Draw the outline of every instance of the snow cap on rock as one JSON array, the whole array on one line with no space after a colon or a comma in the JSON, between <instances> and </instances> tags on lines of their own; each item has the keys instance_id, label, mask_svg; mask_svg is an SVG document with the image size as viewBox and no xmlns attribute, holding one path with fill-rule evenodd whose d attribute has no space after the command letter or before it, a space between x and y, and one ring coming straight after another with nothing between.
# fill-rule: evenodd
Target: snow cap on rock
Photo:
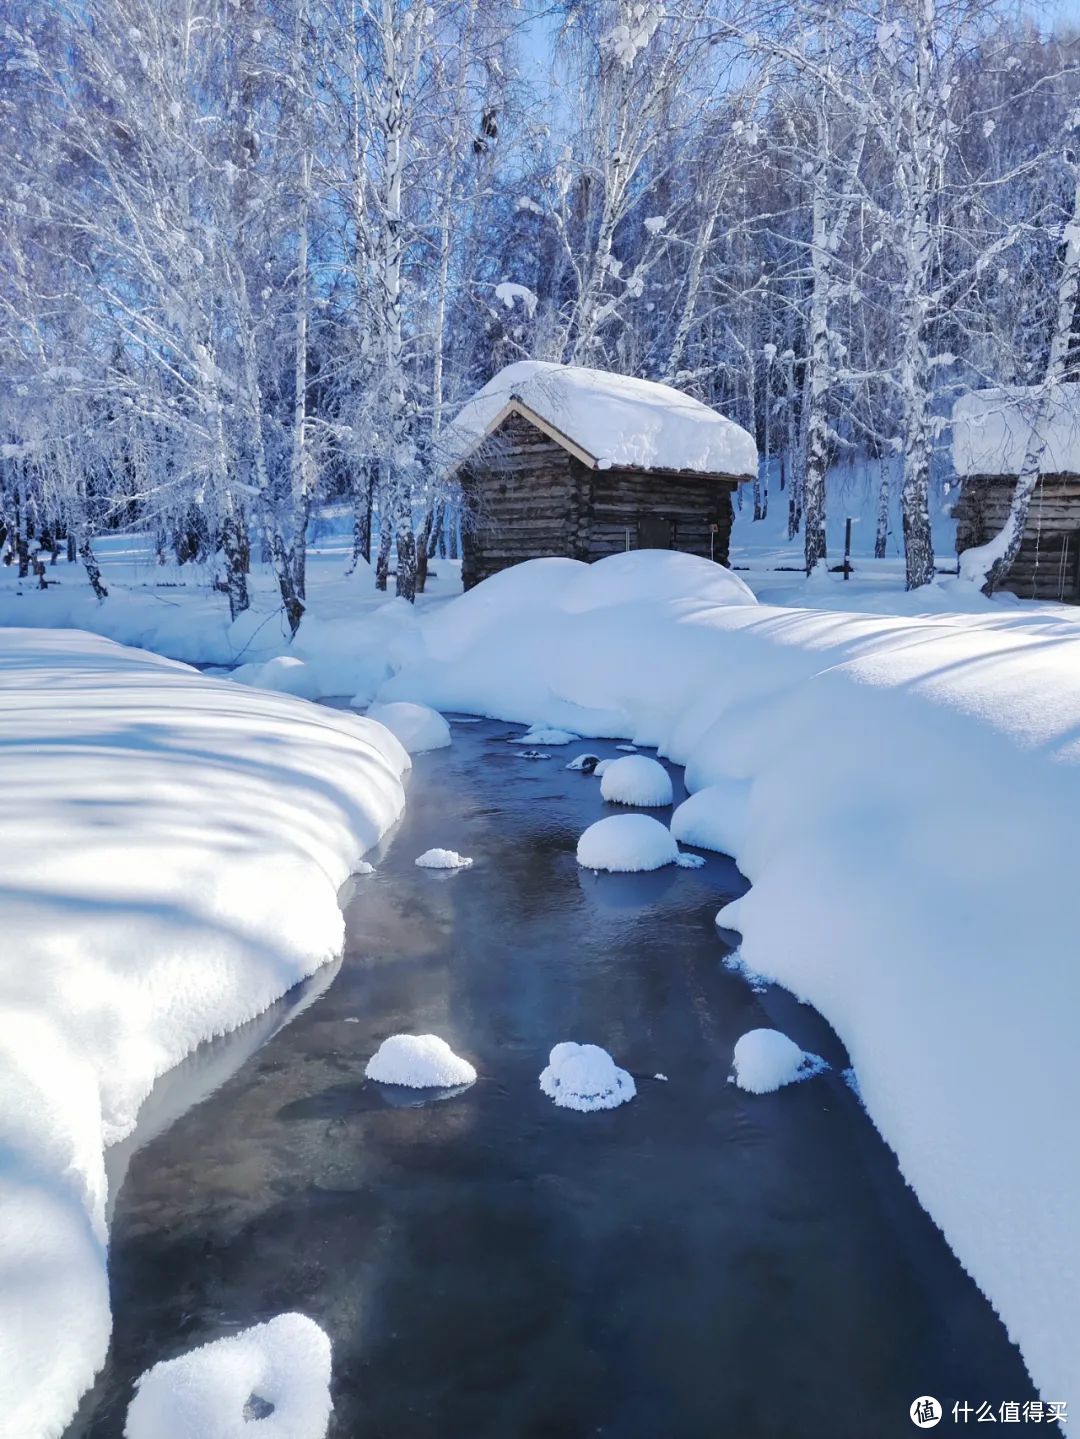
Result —
<instances>
[{"instance_id":1,"label":"snow cap on rock","mask_svg":"<svg viewBox=\"0 0 1080 1439\"><path fill-rule=\"evenodd\" d=\"M396 1034L385 1039L367 1064L365 1071L366 1077L377 1082L406 1086L412 1088L445 1088L474 1083L477 1076L475 1068L466 1060L455 1054L443 1039L432 1034L418 1035Z\"/></svg>"},{"instance_id":2,"label":"snow cap on rock","mask_svg":"<svg viewBox=\"0 0 1080 1439\"><path fill-rule=\"evenodd\" d=\"M678 847L669 829L648 815L626 814L606 817L589 826L580 837L577 846L577 859L582 868L620 873L651 871L678 860Z\"/></svg>"},{"instance_id":3,"label":"snow cap on rock","mask_svg":"<svg viewBox=\"0 0 1080 1439\"><path fill-rule=\"evenodd\" d=\"M791 1083L811 1077L826 1066L818 1056L806 1053L788 1037L779 1031L769 1028L759 1028L748 1032L739 1039L734 1048L734 1079L739 1088L754 1094L769 1093Z\"/></svg>"},{"instance_id":4,"label":"snow cap on rock","mask_svg":"<svg viewBox=\"0 0 1080 1439\"><path fill-rule=\"evenodd\" d=\"M429 869L440 869L451 870L465 868L471 866L473 862L472 858L463 856L455 851L436 847L426 851L415 860L415 864L419 867Z\"/></svg>"},{"instance_id":5,"label":"snow cap on rock","mask_svg":"<svg viewBox=\"0 0 1080 1439\"><path fill-rule=\"evenodd\" d=\"M542 1091L559 1106L589 1112L613 1108L632 1099L636 1093L635 1081L626 1071L618 1068L607 1051L596 1045L565 1042L555 1045L550 1053L548 1066L542 1071L539 1081Z\"/></svg>"},{"instance_id":6,"label":"snow cap on rock","mask_svg":"<svg viewBox=\"0 0 1080 1439\"><path fill-rule=\"evenodd\" d=\"M601 783L601 796L609 802L645 807L664 807L673 802L673 788L669 773L657 760L638 754L629 754L616 759L604 772Z\"/></svg>"},{"instance_id":7,"label":"snow cap on rock","mask_svg":"<svg viewBox=\"0 0 1080 1439\"><path fill-rule=\"evenodd\" d=\"M325 1439L330 1417L331 1345L324 1331L308 1317L290 1312L157 1364L141 1376L127 1414L124 1439L244 1439L263 1432L289 1439ZM249 1419L249 1402L254 1398L271 1407L264 1421Z\"/></svg>"}]
</instances>

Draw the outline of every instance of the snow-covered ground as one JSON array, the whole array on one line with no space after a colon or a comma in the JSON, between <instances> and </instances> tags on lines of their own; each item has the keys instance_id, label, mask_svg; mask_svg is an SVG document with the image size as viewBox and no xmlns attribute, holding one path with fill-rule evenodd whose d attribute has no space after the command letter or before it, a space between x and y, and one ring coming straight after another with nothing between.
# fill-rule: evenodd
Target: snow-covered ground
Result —
<instances>
[{"instance_id":1,"label":"snow-covered ground","mask_svg":"<svg viewBox=\"0 0 1080 1439\"><path fill-rule=\"evenodd\" d=\"M376 590L371 569L362 562L351 576L346 574L351 549L350 516L341 507L328 507L317 520L308 561L308 609L296 639L290 641L274 576L261 564L252 566L252 608L231 625L225 596L210 589L212 574L200 567L158 566L147 535L107 535L95 541L109 595L101 604L93 597L80 564L61 562L47 570L49 589L39 592L31 579L19 583L13 568L0 567L0 626L77 627L193 664L240 668L237 677L248 684L311 698L346 697L361 709L373 700L384 682L421 650L422 620L461 593L460 562L435 558L426 591L414 607L393 596L393 577L387 594ZM892 525L888 559L873 560L878 466L865 464L830 476L829 565L841 562L845 515L852 514L854 569L848 582L839 573L821 572L808 579L802 571L802 542L786 540L786 495L774 483L766 520L753 522L750 488L744 485L732 537L732 561L738 577L763 603L850 612L940 617L945 622L968 624L971 617L1055 632L1080 632L1080 607L1020 601L1005 592L990 600L954 575L953 522L939 506L933 528L942 572L936 584L905 594L898 520ZM733 595L722 575L701 599ZM523 743L556 744L542 737L550 728L522 737Z\"/></svg>"},{"instance_id":2,"label":"snow-covered ground","mask_svg":"<svg viewBox=\"0 0 1080 1439\"><path fill-rule=\"evenodd\" d=\"M296 642L286 642L269 577L256 572L254 610L230 628L223 596L206 594L197 573L158 570L143 541L119 538L101 543L109 600L96 604L77 567L57 566L60 583L41 594L0 570L0 624L78 625L208 665L291 659L262 678L300 693L431 704L583 736L624 737L684 763L692 799L671 821L676 839L731 850L754 887L722 920L743 933L742 962L816 1005L847 1042L865 1104L929 1213L1007 1322L1045 1396L1059 1400L1080 1389L1080 1239L1071 1197L1080 1180L1080 1145L1068 1118L1080 1094L1071 1050L1080 979L1072 962L1072 871L1080 793L1080 610L983 596L954 577L905 596L898 557L874 563L866 499L852 580L769 568L799 558L782 540L782 507L776 494L767 522L736 521L734 574L674 553L633 553L586 567L568 559L533 562L459 597L457 567L444 561L417 609L375 592L368 572L345 578L346 540L330 532L310 561L309 610ZM100 1355L106 1332L99 1206L101 1137L122 1133L153 1077L207 1034L247 1017L333 949L333 883L397 810L399 749L306 769L299 754L355 745L357 722L321 711L277 755L266 734L302 723L303 703L216 681L59 634L9 672L44 745L53 727L74 746L65 761L16 775L3 792L12 814L13 907L53 872L76 889L105 853L102 886L144 885L150 901L134 915L35 894L31 918L9 926L14 952L44 953L34 1011L71 1054L39 1076L28 1123L5 1140L56 1179L64 1223L35 1219L31 1241L70 1275L32 1321L1 1338L0 1373L27 1372L28 1388L62 1413ZM204 1012L188 1011L205 981L186 963L218 919L192 921L189 876L196 866L234 920L226 945L268 944L293 956L263 984L222 995L211 975ZM99 931L124 955L150 953L190 979L162 1013L154 986L97 983L110 952ZM264 899L290 893L272 878L280 844L298 846L326 909L317 925L299 918L315 900L290 894L285 920ZM147 785L106 777L77 805L84 745L114 765L164 763ZM85 827L46 860L26 839L68 821ZM30 1073L47 1046L23 1043L33 1026L16 1026L5 1043ZM253 806L277 840L257 854L229 838L251 834ZM221 725L201 747L189 737L204 701ZM364 839L348 838L336 808L345 794ZM339 817L314 833L312 797ZM22 1263L16 1280L30 1295L42 1272ZM115 861L109 847L156 857L137 866ZM95 679L56 679L90 659ZM117 788L141 798L131 813L112 799ZM98 1316L87 1329L66 1321L77 1312ZM23 1224L40 1212L12 1200ZM100 1061L108 1083L84 1084ZM43 1364L65 1377L42 1386ZM93 720L72 723L85 699ZM88 697L100 681L108 704Z\"/></svg>"},{"instance_id":3,"label":"snow-covered ground","mask_svg":"<svg viewBox=\"0 0 1080 1439\"><path fill-rule=\"evenodd\" d=\"M540 560L503 574L420 621L421 646L383 688L384 695L516 721L564 726L584 736L627 736L684 764L690 791L713 789L718 812L691 815L694 832L725 835L753 889L722 912L722 923L741 932L747 968L787 986L826 1016L848 1046L867 1111L896 1152L902 1170L964 1264L1000 1312L1044 1395L1056 1401L1080 1391L1080 1234L1074 1199L1080 1184L1080 1136L1071 1119L1080 1097L1075 1051L1080 972L1074 960L1076 835L1080 808L1080 633L1073 619L1017 606L915 619L747 604L741 587L703 560L642 551L585 566L569 560Z\"/></svg>"},{"instance_id":4,"label":"snow-covered ground","mask_svg":"<svg viewBox=\"0 0 1080 1439\"><path fill-rule=\"evenodd\" d=\"M14 569L0 566L0 626L76 627L191 664L243 668L240 678L251 684L312 698L327 696L355 697L357 707L367 704L415 637L417 616L460 591L460 563L433 559L426 591L413 606L394 597L394 577L385 593L376 590L371 568L361 561L352 575L346 573L350 555L347 515L334 509L320 519L308 558L308 610L298 636L290 642L274 577L268 567L254 563L251 576L252 607L231 625L226 597L211 588L213 573L201 566L158 565L147 535L109 535L95 542L109 596L99 604L90 590L82 566L61 561L47 570L48 590L38 591L32 580L19 582ZM265 664L287 655L288 666Z\"/></svg>"},{"instance_id":5,"label":"snow-covered ground","mask_svg":"<svg viewBox=\"0 0 1080 1439\"><path fill-rule=\"evenodd\" d=\"M213 679L173 662L82 633L6 630L0 634L0 923L5 940L0 982L0 1429L5 1439L58 1435L105 1356L109 1333L104 1148L128 1134L153 1081L206 1039L238 1026L340 952L344 929L336 892L362 854L401 811L407 755L393 735L371 721Z\"/></svg>"}]
</instances>

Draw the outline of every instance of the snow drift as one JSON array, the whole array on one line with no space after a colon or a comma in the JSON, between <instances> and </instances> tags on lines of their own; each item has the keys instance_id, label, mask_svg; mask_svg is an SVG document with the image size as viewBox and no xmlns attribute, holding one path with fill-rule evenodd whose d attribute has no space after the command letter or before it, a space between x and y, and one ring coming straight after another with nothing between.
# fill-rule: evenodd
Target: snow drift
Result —
<instances>
[{"instance_id":1,"label":"snow drift","mask_svg":"<svg viewBox=\"0 0 1080 1439\"><path fill-rule=\"evenodd\" d=\"M127 1415L124 1439L252 1439L262 1434L282 1439L325 1439L330 1417L331 1345L324 1331L305 1315L289 1313L205 1345L179 1357L158 1364L141 1376ZM252 1397L270 1407L262 1418L246 1416Z\"/></svg>"},{"instance_id":2,"label":"snow drift","mask_svg":"<svg viewBox=\"0 0 1080 1439\"><path fill-rule=\"evenodd\" d=\"M671 831L676 841L730 855L736 855L741 844L748 789L748 785L740 780L706 786L692 795L675 809L671 821Z\"/></svg>"},{"instance_id":3,"label":"snow drift","mask_svg":"<svg viewBox=\"0 0 1080 1439\"><path fill-rule=\"evenodd\" d=\"M444 717L429 706L400 702L371 705L367 711L367 717L386 727L396 736L409 754L424 753L451 745L451 730Z\"/></svg>"},{"instance_id":4,"label":"snow drift","mask_svg":"<svg viewBox=\"0 0 1080 1439\"><path fill-rule=\"evenodd\" d=\"M58 1435L105 1356L109 1333L103 1147L129 1133L154 1080L207 1038L239 1026L340 951L344 930L336 893L353 865L399 815L407 756L393 735L369 721L200 675L187 667L78 632L0 631L0 917L4 938L0 1025L0 1434L9 1439Z\"/></svg>"},{"instance_id":5,"label":"snow drift","mask_svg":"<svg viewBox=\"0 0 1080 1439\"><path fill-rule=\"evenodd\" d=\"M1022 612L906 618L771 608L745 602L736 576L687 555L637 551L585 566L570 560L539 560L502 573L420 621L420 649L384 687L385 694L527 723L538 713L587 737L626 736L683 764L692 794L716 785L714 827L705 800L683 820L699 841L730 846L753 887L736 908L745 964L813 1004L837 1030L851 1055L867 1110L897 1155L903 1173L1019 1343L1037 1386L1052 1400L1080 1392L1080 1231L1074 1208L1080 1181L1080 1132L1071 1120L1080 1099L1075 1017L1080 1008L1080 969L1075 962L1075 860L1080 809L1080 643L1072 626L1033 628ZM734 782L746 803L728 804Z\"/></svg>"},{"instance_id":6,"label":"snow drift","mask_svg":"<svg viewBox=\"0 0 1080 1439\"><path fill-rule=\"evenodd\" d=\"M435 1035L412 1035L398 1034L386 1038L366 1065L366 1078L379 1082L416 1088L440 1087L444 1088L470 1084L477 1079L476 1070L470 1063L454 1053L446 1041Z\"/></svg>"},{"instance_id":7,"label":"snow drift","mask_svg":"<svg viewBox=\"0 0 1080 1439\"><path fill-rule=\"evenodd\" d=\"M564 1042L554 1046L550 1053L548 1066L542 1071L539 1080L541 1090L559 1106L589 1113L614 1108L632 1099L636 1093L635 1081L626 1071L616 1066L610 1054L597 1045Z\"/></svg>"}]
</instances>

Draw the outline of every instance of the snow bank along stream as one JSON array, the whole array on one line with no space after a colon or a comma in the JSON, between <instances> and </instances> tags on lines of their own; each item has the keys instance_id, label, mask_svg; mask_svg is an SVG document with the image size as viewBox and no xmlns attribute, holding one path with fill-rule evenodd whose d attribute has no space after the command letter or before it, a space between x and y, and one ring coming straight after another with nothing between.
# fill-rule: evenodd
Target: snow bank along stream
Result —
<instances>
[{"instance_id":1,"label":"snow bank along stream","mask_svg":"<svg viewBox=\"0 0 1080 1439\"><path fill-rule=\"evenodd\" d=\"M7 1439L58 1435L105 1356L109 1334L104 1146L125 1138L156 1078L207 1039L255 1017L292 986L340 953L344 929L336 892L363 851L376 842L401 811L407 754L391 734L372 722L205 677L187 667L80 632L0 630L0 827L4 836L0 893L4 954L0 992L0 1432Z\"/></svg>"},{"instance_id":2,"label":"snow bank along stream","mask_svg":"<svg viewBox=\"0 0 1080 1439\"><path fill-rule=\"evenodd\" d=\"M567 559L538 560L502 573L420 621L420 637L379 696L571 729L582 736L625 736L685 764L690 791L719 787L679 828L686 838L723 834L753 888L720 918L741 936L746 963L811 1003L835 1027L850 1052L868 1112L897 1155L903 1173L1017 1340L1043 1397L1057 1402L1080 1394L1080 1126L1080 1068L1076 1061L1080 968L1076 961L1076 861L1080 823L1080 639L1019 631L997 616L898 618L760 607L735 575L686 554L642 551L586 565Z\"/></svg>"},{"instance_id":3,"label":"snow bank along stream","mask_svg":"<svg viewBox=\"0 0 1080 1439\"><path fill-rule=\"evenodd\" d=\"M576 864L576 838L612 808L595 778L563 768L578 745L535 763L518 760L505 724L453 724L453 745L417 758L403 817L342 892L347 924L345 957L333 983L214 1093L135 1155L117 1205L110 1258L116 1329L107 1367L70 1430L70 1439L118 1439L134 1379L152 1366L287 1311L308 1314L333 1342L331 1439L393 1433L402 1439L608 1432L629 1439L708 1434L729 1414L743 1439L865 1439L904 1432L915 1393L1022 1400L1032 1395L1016 1349L919 1206L841 1076L848 1057L821 1018L780 989L757 990L725 966L713 919L717 906L746 889L731 860L713 854L702 869L597 875ZM632 1101L583 1113L553 1103L537 1081L555 1045L569 1039L606 1048L637 1090ZM389 1036L436 1034L477 1069L475 1084L420 1090L368 1079L364 1070ZM727 1081L737 1041L766 1025L830 1062L829 1071L771 1094L749 1095ZM474 858L465 872L417 869L416 855L449 844ZM607 757L619 751L606 740L588 746ZM669 766L677 800L684 798L679 772Z\"/></svg>"}]
</instances>

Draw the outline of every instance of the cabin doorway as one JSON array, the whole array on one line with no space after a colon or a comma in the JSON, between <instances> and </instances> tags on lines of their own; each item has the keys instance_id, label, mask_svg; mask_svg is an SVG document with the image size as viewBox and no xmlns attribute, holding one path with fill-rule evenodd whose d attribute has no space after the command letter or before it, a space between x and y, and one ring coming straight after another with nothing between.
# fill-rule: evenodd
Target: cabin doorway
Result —
<instances>
[{"instance_id":1,"label":"cabin doorway","mask_svg":"<svg viewBox=\"0 0 1080 1439\"><path fill-rule=\"evenodd\" d=\"M673 549L675 545L675 523L668 517L658 514L647 514L639 516L638 527L638 548L649 549Z\"/></svg>"}]
</instances>

